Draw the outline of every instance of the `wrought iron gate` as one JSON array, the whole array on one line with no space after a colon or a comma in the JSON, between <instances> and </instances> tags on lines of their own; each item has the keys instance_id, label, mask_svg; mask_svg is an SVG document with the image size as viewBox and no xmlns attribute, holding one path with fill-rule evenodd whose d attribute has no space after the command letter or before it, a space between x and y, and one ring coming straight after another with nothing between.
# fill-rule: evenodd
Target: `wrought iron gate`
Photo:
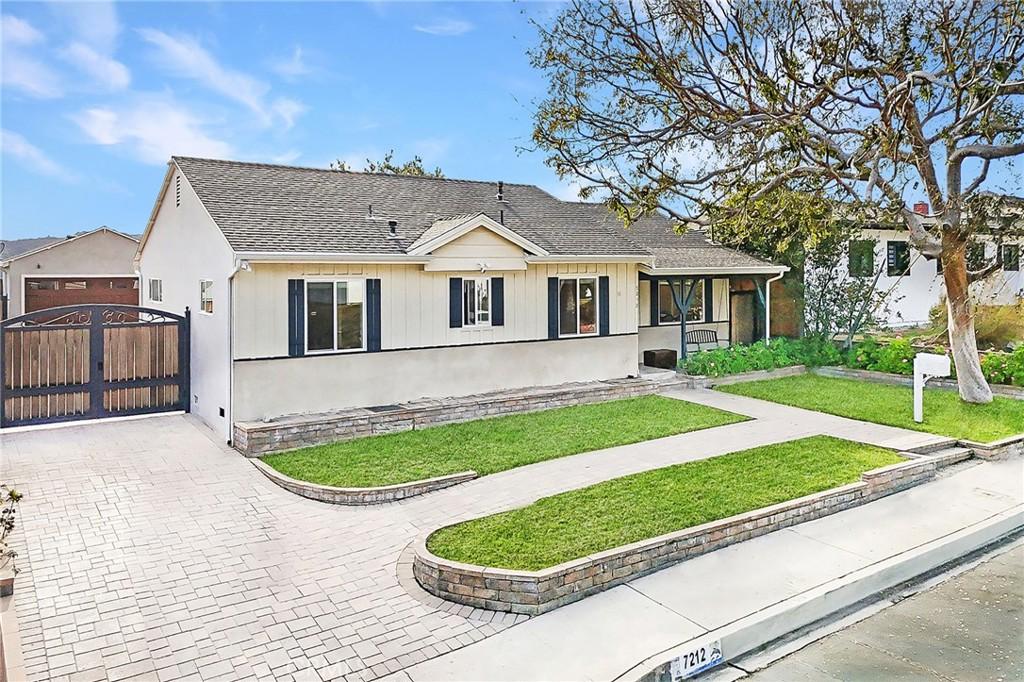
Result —
<instances>
[{"instance_id":1,"label":"wrought iron gate","mask_svg":"<svg viewBox=\"0 0 1024 682\"><path fill-rule=\"evenodd\" d=\"M0 323L0 351L2 375L0 383L0 426L5 427L189 409L189 334L190 317L188 309L181 315L135 306L97 304L59 307L32 312Z\"/></svg>"}]
</instances>

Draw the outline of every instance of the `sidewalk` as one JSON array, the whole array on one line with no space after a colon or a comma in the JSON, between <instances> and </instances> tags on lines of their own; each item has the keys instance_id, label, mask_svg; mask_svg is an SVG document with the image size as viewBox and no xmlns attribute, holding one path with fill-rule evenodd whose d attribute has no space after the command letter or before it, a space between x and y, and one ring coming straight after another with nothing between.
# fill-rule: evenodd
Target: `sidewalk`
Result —
<instances>
[{"instance_id":1,"label":"sidewalk","mask_svg":"<svg viewBox=\"0 0 1024 682\"><path fill-rule=\"evenodd\" d=\"M646 672L636 665L696 637L726 629L741 621L778 608L783 601L796 598L858 571L863 573L922 547L1024 509L1024 462L1020 458L999 462L970 462L951 470L938 480L851 510L713 552L528 621L475 644L413 666L388 678L392 682L451 680L633 680Z\"/></svg>"}]
</instances>

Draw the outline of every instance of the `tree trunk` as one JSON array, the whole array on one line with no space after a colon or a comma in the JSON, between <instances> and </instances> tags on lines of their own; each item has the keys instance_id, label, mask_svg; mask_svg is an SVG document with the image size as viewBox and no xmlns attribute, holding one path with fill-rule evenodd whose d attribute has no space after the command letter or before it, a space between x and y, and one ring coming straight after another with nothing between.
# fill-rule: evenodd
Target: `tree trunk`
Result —
<instances>
[{"instance_id":1,"label":"tree trunk","mask_svg":"<svg viewBox=\"0 0 1024 682\"><path fill-rule=\"evenodd\" d=\"M967 403L991 403L993 398L992 392L983 375L978 354L965 257L966 249L966 240L944 235L942 256L943 274L946 287L949 337L957 378L960 397Z\"/></svg>"}]
</instances>

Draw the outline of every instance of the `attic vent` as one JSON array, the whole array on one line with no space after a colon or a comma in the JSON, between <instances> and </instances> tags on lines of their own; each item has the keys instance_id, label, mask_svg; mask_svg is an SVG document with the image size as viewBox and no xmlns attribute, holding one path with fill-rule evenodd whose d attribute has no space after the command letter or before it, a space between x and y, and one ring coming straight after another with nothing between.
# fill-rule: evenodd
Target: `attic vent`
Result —
<instances>
[{"instance_id":1,"label":"attic vent","mask_svg":"<svg viewBox=\"0 0 1024 682\"><path fill-rule=\"evenodd\" d=\"M180 207L181 195L181 181L180 176L176 176L175 183L176 203L176 207Z\"/></svg>"},{"instance_id":2,"label":"attic vent","mask_svg":"<svg viewBox=\"0 0 1024 682\"><path fill-rule=\"evenodd\" d=\"M496 200L500 202L504 202L505 201L503 193L503 181L499 181L497 184L497 189Z\"/></svg>"}]
</instances>

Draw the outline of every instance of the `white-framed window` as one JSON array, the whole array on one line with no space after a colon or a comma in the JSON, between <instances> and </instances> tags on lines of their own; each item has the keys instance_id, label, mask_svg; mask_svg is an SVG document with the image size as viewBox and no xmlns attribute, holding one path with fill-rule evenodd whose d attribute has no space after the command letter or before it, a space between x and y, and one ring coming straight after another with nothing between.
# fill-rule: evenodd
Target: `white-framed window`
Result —
<instances>
[{"instance_id":1,"label":"white-framed window","mask_svg":"<svg viewBox=\"0 0 1024 682\"><path fill-rule=\"evenodd\" d=\"M306 351L312 353L322 352L363 350L365 346L365 281L361 279L333 279L329 280L307 280L305 300L306 310Z\"/></svg>"},{"instance_id":2,"label":"white-framed window","mask_svg":"<svg viewBox=\"0 0 1024 682\"><path fill-rule=\"evenodd\" d=\"M148 281L148 297L150 301L157 302L163 302L162 293L162 280L157 278L150 278Z\"/></svg>"},{"instance_id":3,"label":"white-framed window","mask_svg":"<svg viewBox=\"0 0 1024 682\"><path fill-rule=\"evenodd\" d=\"M684 300L689 284L685 282L668 282L658 280L658 296L659 324L679 323L680 319L680 312L673 295L673 290L680 300ZM697 280L690 305L687 311L687 322L705 322L704 315L705 308L704 301L705 293L703 280Z\"/></svg>"},{"instance_id":4,"label":"white-framed window","mask_svg":"<svg viewBox=\"0 0 1024 682\"><path fill-rule=\"evenodd\" d=\"M477 278L463 278L463 327L491 326L491 311L490 278L484 277Z\"/></svg>"},{"instance_id":5,"label":"white-framed window","mask_svg":"<svg viewBox=\"0 0 1024 682\"><path fill-rule=\"evenodd\" d=\"M598 334L598 277L560 278L558 296L559 328L559 336L573 336L594 335Z\"/></svg>"},{"instance_id":6,"label":"white-framed window","mask_svg":"<svg viewBox=\"0 0 1024 682\"><path fill-rule=\"evenodd\" d=\"M208 279L200 279L200 304L199 308L200 312L207 314L213 314L214 310L213 285L213 281Z\"/></svg>"}]
</instances>

